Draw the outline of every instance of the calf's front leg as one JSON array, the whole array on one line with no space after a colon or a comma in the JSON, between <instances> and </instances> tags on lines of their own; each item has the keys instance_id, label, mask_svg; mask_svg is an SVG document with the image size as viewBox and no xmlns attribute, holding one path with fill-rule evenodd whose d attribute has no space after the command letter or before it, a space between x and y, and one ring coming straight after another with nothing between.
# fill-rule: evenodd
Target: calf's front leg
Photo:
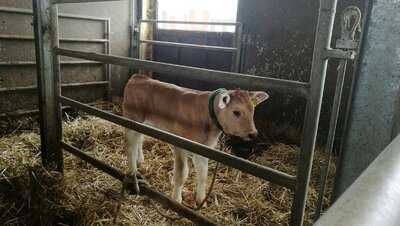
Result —
<instances>
[{"instance_id":1,"label":"calf's front leg","mask_svg":"<svg viewBox=\"0 0 400 226\"><path fill-rule=\"evenodd\" d=\"M198 207L203 201L206 197L207 178L208 172L208 159L204 157L197 155L196 154L193 158L193 162L196 172L196 203Z\"/></svg>"}]
</instances>

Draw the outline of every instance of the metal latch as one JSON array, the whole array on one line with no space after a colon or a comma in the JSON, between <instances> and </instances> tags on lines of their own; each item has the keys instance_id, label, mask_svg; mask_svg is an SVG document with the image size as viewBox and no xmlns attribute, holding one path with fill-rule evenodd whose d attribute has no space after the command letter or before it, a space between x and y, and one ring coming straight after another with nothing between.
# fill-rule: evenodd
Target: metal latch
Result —
<instances>
[{"instance_id":1,"label":"metal latch","mask_svg":"<svg viewBox=\"0 0 400 226\"><path fill-rule=\"evenodd\" d=\"M341 36L336 42L336 48L341 49L355 50L358 46L358 41L355 40L355 35L356 31L361 31L361 25L360 27L361 17L361 12L359 8L354 6L351 6L346 8L343 12L341 19Z\"/></svg>"}]
</instances>

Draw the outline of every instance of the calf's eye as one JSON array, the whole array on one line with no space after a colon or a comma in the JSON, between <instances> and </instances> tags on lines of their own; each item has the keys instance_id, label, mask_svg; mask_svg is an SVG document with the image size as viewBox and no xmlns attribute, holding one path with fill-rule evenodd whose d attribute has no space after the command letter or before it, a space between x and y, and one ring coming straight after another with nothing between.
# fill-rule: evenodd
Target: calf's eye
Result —
<instances>
[{"instance_id":1,"label":"calf's eye","mask_svg":"<svg viewBox=\"0 0 400 226\"><path fill-rule=\"evenodd\" d=\"M233 113L236 117L240 117L241 115L242 114L238 111L233 111Z\"/></svg>"}]
</instances>

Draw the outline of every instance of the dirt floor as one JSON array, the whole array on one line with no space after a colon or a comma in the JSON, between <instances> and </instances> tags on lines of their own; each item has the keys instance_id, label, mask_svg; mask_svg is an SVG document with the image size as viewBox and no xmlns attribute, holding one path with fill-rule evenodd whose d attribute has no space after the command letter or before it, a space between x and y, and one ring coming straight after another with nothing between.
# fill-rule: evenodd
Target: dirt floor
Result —
<instances>
[{"instance_id":1,"label":"dirt floor","mask_svg":"<svg viewBox=\"0 0 400 226\"><path fill-rule=\"evenodd\" d=\"M121 183L66 152L64 158L64 178L58 172L48 172L41 168L39 155L40 139L37 130L22 125L7 130L0 139L0 225L113 225ZM214 188L205 208L201 209L202 214L214 219L222 225L287 225L290 212L292 193L287 189L227 167L221 166L218 171ZM63 125L64 140L83 150L90 155L126 172L125 141L122 127L94 117L84 117L68 118ZM146 138L144 144L145 161L140 170L152 187L170 195L171 185L173 158L168 145L151 138ZM174 222L165 219L156 212L152 203L145 197L128 196L122 203L116 225L193 225L190 221L184 219ZM275 142L259 142L249 160L295 175L299 146ZM307 209L307 224L311 225L317 196L318 167L314 167ZM183 191L184 201L187 205L194 206L194 191L193 169ZM210 161L209 182L216 162ZM324 156L317 152L314 163L318 163ZM330 170L329 183L331 185L334 172L333 166ZM329 186L326 199L329 198L331 187ZM29 122L34 125L34 120ZM171 211L168 215L174 215Z\"/></svg>"}]
</instances>

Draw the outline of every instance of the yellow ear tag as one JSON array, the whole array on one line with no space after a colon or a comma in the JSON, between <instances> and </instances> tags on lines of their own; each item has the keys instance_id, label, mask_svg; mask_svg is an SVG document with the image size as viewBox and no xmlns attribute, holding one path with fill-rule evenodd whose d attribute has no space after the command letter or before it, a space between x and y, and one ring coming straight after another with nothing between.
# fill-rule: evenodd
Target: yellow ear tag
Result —
<instances>
[{"instance_id":1,"label":"yellow ear tag","mask_svg":"<svg viewBox=\"0 0 400 226\"><path fill-rule=\"evenodd\" d=\"M257 103L257 102L256 98L252 98L251 101L252 106L255 107L256 107Z\"/></svg>"}]
</instances>

